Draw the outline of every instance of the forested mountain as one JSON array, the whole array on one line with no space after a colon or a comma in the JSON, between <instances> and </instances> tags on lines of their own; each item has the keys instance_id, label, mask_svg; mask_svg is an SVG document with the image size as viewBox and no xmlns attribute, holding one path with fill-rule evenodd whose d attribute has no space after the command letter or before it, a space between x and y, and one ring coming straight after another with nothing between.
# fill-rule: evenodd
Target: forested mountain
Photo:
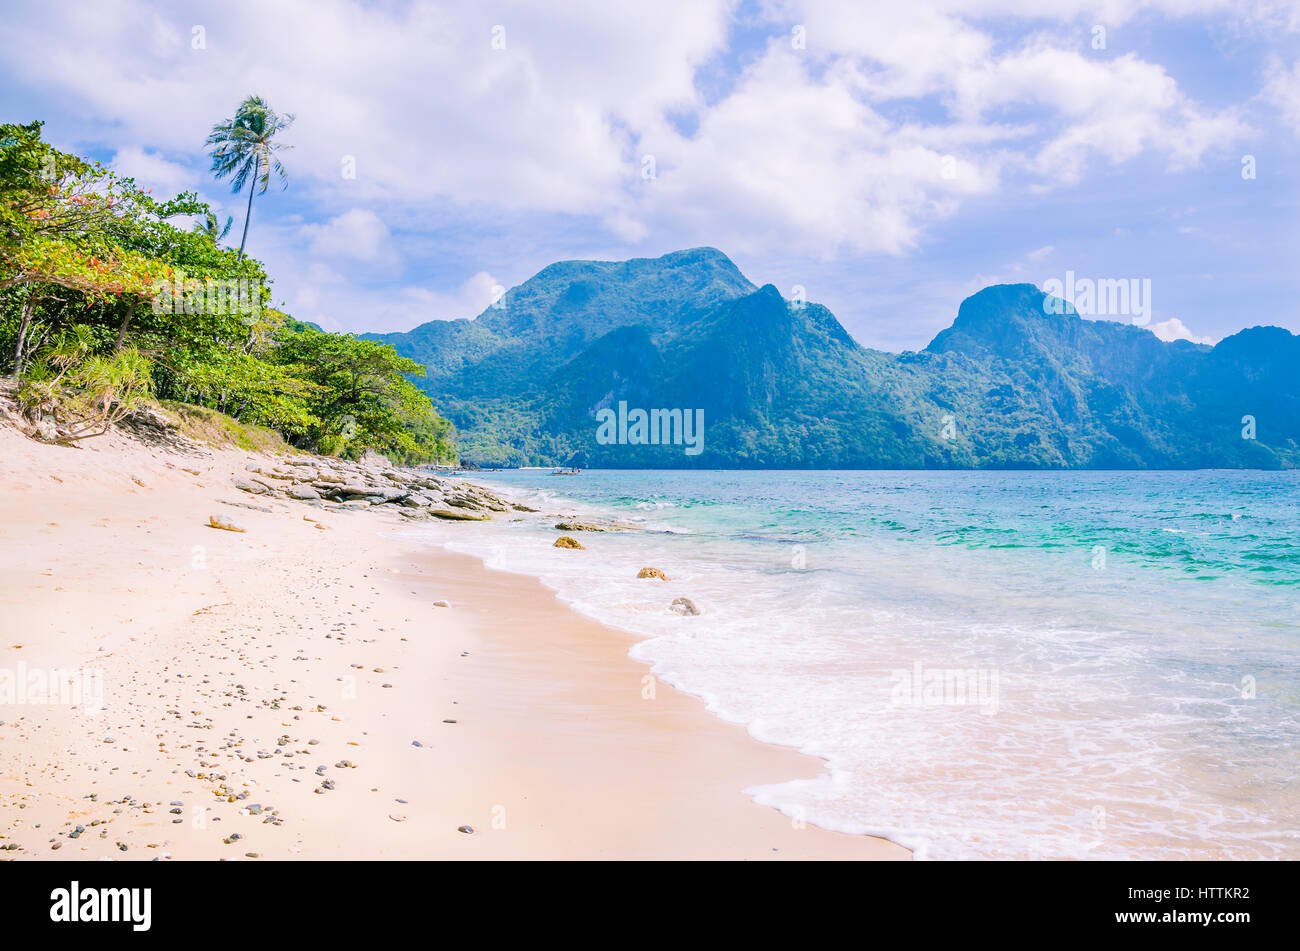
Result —
<instances>
[{"instance_id":1,"label":"forested mountain","mask_svg":"<svg viewBox=\"0 0 1300 951\"><path fill-rule=\"evenodd\" d=\"M858 346L826 307L784 300L771 284L756 289L721 251L700 247L656 258L614 262L570 261L550 265L472 320L430 321L408 332L376 336L429 369L415 381L458 428L462 460L488 465L577 464L593 467L956 468L979 467L1045 468L1280 467L1300 464L1300 338L1277 327L1253 327L1211 346L1162 341L1143 327L1047 312L1044 293L1030 284L989 286L961 303L955 322L920 352L890 354ZM621 402L627 409L704 411L702 451L688 455L682 445L603 443L596 437L603 410L617 411Z\"/></svg>"}]
</instances>

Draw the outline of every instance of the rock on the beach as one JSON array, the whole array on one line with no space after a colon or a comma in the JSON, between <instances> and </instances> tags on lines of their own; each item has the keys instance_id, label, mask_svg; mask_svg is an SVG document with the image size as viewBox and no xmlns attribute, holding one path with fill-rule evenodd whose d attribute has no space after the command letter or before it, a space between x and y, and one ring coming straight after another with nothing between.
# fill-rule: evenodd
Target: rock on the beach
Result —
<instances>
[{"instance_id":1,"label":"rock on the beach","mask_svg":"<svg viewBox=\"0 0 1300 951\"><path fill-rule=\"evenodd\" d=\"M348 482L337 487L336 491L341 494L348 497L362 497L372 494L375 489L362 483L352 482Z\"/></svg>"},{"instance_id":2,"label":"rock on the beach","mask_svg":"<svg viewBox=\"0 0 1300 951\"><path fill-rule=\"evenodd\" d=\"M262 484L239 478L236 478L231 481L235 487L242 491L254 494L264 494L268 491L267 487Z\"/></svg>"},{"instance_id":3,"label":"rock on the beach","mask_svg":"<svg viewBox=\"0 0 1300 951\"><path fill-rule=\"evenodd\" d=\"M239 502L220 499L218 501L222 504L257 511L265 512L269 513L273 511L270 507L246 502Z\"/></svg>"},{"instance_id":4,"label":"rock on the beach","mask_svg":"<svg viewBox=\"0 0 1300 951\"><path fill-rule=\"evenodd\" d=\"M685 616L695 616L701 613L690 599L685 597L678 597L672 603L669 609L675 613Z\"/></svg>"},{"instance_id":5,"label":"rock on the beach","mask_svg":"<svg viewBox=\"0 0 1300 951\"><path fill-rule=\"evenodd\" d=\"M315 500L320 498L320 494L313 488L309 485L301 484L297 484L290 487L287 491L287 495L291 498L299 500Z\"/></svg>"},{"instance_id":6,"label":"rock on the beach","mask_svg":"<svg viewBox=\"0 0 1300 951\"><path fill-rule=\"evenodd\" d=\"M554 543L554 547L568 549L585 550L583 545L582 545L574 539L568 536L560 536Z\"/></svg>"},{"instance_id":7,"label":"rock on the beach","mask_svg":"<svg viewBox=\"0 0 1300 951\"><path fill-rule=\"evenodd\" d=\"M471 521L483 521L490 520L490 516L480 516L471 514L467 511L454 511L443 509L430 509L429 514L438 518L448 520Z\"/></svg>"},{"instance_id":8,"label":"rock on the beach","mask_svg":"<svg viewBox=\"0 0 1300 951\"><path fill-rule=\"evenodd\" d=\"M658 579L666 581L670 580L660 569L649 567L644 567L638 572L637 579Z\"/></svg>"},{"instance_id":9,"label":"rock on the beach","mask_svg":"<svg viewBox=\"0 0 1300 951\"><path fill-rule=\"evenodd\" d=\"M221 515L209 515L209 525L214 528L228 531L244 533L247 530L231 519Z\"/></svg>"}]
</instances>

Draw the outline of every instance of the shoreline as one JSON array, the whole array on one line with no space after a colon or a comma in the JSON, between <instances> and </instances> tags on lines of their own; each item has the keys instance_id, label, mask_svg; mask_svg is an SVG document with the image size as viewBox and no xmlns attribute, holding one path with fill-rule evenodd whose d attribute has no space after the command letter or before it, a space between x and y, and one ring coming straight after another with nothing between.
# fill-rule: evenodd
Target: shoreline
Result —
<instances>
[{"instance_id":1,"label":"shoreline","mask_svg":"<svg viewBox=\"0 0 1300 951\"><path fill-rule=\"evenodd\" d=\"M633 638L570 609L536 579L489 569L473 558L393 535L411 523L382 511L347 512L274 501L253 511L230 481L268 457L222 449L189 455L111 435L80 451L42 445L0 427L7 495L0 502L0 611L11 620L0 645L0 669L102 669L106 706L97 716L58 704L0 705L0 844L11 859L567 858L910 858L909 851L886 840L803 826L743 793L749 787L815 775L825 764L796 750L764 744L707 711L702 701L660 682L644 700L649 667L627 656ZM209 528L209 514L230 515L248 529L242 534Z\"/></svg>"}]
</instances>

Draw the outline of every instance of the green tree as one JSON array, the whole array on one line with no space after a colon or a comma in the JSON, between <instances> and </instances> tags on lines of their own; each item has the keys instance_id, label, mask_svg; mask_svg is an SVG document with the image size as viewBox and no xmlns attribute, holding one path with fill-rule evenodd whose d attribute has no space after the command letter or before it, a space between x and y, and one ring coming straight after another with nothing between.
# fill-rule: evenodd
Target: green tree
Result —
<instances>
[{"instance_id":1,"label":"green tree","mask_svg":"<svg viewBox=\"0 0 1300 951\"><path fill-rule=\"evenodd\" d=\"M253 196L259 185L262 193L267 191L272 170L276 172L283 188L287 187L287 176L277 153L292 147L276 141L276 136L292 125L293 115L279 115L259 96L250 96L241 103L233 117L215 125L206 142L211 149L211 171L218 180L232 178L232 192L238 194L249 183L249 193L246 218L238 254L242 259L248 233Z\"/></svg>"},{"instance_id":2,"label":"green tree","mask_svg":"<svg viewBox=\"0 0 1300 951\"><path fill-rule=\"evenodd\" d=\"M296 366L302 375L319 388L310 405L319 422L307 433L307 440L325 451L355 456L367 449L398 455L409 461L428 461L454 458L449 424L436 413L430 400L405 375L423 375L425 367L400 355L389 345L306 328L295 332L284 330L277 334L277 360Z\"/></svg>"},{"instance_id":3,"label":"green tree","mask_svg":"<svg viewBox=\"0 0 1300 951\"><path fill-rule=\"evenodd\" d=\"M87 321L84 311L94 308L97 314L124 301L129 308L149 299L153 283L165 275L165 265L132 246L131 238L143 220L197 206L178 199L164 207L136 189L132 180L117 177L102 166L56 150L40 139L42 122L0 125L0 293L5 295L0 307L13 313L13 324L6 323L6 348L16 374L21 373L29 355L41 347L52 331ZM74 305L83 311L72 319Z\"/></svg>"}]
</instances>

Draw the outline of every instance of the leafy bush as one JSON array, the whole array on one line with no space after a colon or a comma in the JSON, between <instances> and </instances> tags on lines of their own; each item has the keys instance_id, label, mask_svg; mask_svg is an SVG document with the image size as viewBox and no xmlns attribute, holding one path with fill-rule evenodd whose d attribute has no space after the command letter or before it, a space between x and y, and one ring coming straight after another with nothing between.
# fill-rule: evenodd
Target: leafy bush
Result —
<instances>
[{"instance_id":1,"label":"leafy bush","mask_svg":"<svg viewBox=\"0 0 1300 951\"><path fill-rule=\"evenodd\" d=\"M60 335L56 343L41 351L22 378L18 398L22 410L39 425L43 439L67 444L104 434L152 391L151 362L131 346L110 355L94 353L94 336L84 327L77 327Z\"/></svg>"}]
</instances>

